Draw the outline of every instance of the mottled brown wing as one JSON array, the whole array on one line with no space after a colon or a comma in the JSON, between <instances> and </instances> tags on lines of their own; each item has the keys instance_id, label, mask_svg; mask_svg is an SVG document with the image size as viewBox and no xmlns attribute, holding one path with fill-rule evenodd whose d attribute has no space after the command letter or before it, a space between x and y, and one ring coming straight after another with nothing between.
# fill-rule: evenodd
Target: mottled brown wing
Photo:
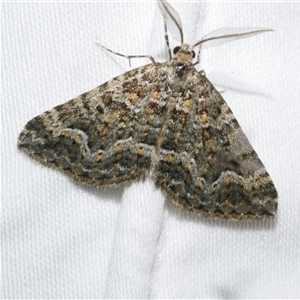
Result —
<instances>
[{"instance_id":1,"label":"mottled brown wing","mask_svg":"<svg viewBox=\"0 0 300 300\"><path fill-rule=\"evenodd\" d=\"M170 70L169 78L173 79L173 86L177 88L171 92L167 102L168 111L166 117L158 147L158 160L154 174L156 186L162 190L169 200L182 209L201 213L207 216L231 219L273 217L277 210L277 192L270 177L258 156L251 146L234 116L226 103L209 81L192 67L184 66L174 71Z\"/></svg>"},{"instance_id":2,"label":"mottled brown wing","mask_svg":"<svg viewBox=\"0 0 300 300\"><path fill-rule=\"evenodd\" d=\"M149 65L131 71L115 78L100 86L76 98L45 112L29 121L19 136L18 147L44 165L60 170L76 181L85 184L94 185L100 187L115 187L129 184L136 180L143 180L150 168L151 156L156 146L159 132L163 121L160 115L164 112L164 104L158 97L156 82L160 82L157 77L157 65Z\"/></svg>"}]
</instances>

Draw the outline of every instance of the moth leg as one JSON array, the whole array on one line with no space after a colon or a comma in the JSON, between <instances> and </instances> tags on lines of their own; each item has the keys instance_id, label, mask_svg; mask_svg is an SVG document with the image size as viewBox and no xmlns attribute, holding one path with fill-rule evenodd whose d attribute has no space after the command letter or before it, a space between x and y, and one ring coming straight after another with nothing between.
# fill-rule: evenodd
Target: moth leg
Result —
<instances>
[{"instance_id":1,"label":"moth leg","mask_svg":"<svg viewBox=\"0 0 300 300\"><path fill-rule=\"evenodd\" d=\"M119 56L127 58L129 61L129 65L131 66L131 64L130 60L133 58L146 58L150 59L153 64L157 63L156 62L152 56L150 55L127 55L116 52L115 52L112 50L99 43L100 42L96 41L96 45L106 50L107 51Z\"/></svg>"}]
</instances>

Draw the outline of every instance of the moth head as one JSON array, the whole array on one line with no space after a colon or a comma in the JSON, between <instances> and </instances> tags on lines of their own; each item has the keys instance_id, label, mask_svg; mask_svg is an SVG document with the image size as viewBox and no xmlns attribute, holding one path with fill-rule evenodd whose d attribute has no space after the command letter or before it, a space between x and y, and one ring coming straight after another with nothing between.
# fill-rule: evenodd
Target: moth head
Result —
<instances>
[{"instance_id":1,"label":"moth head","mask_svg":"<svg viewBox=\"0 0 300 300\"><path fill-rule=\"evenodd\" d=\"M182 43L181 46L176 46L173 50L173 52L175 56L184 55L190 56L192 59L195 58L195 53L193 49L194 48L189 45L190 44Z\"/></svg>"}]
</instances>

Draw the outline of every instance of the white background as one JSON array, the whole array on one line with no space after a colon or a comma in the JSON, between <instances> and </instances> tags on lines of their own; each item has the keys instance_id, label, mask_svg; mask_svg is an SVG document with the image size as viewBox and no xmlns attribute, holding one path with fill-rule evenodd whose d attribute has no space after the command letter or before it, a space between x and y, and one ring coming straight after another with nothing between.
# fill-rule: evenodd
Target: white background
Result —
<instances>
[{"instance_id":1,"label":"white background","mask_svg":"<svg viewBox=\"0 0 300 300\"><path fill-rule=\"evenodd\" d=\"M17 136L27 121L39 114L131 69L127 60L103 51L94 44L95 37L110 49L127 54L151 54L159 61L167 60L162 19L155 1L133 3L2 3L2 93L1 97L2 115L1 143L2 153L2 297L7 299L44 298L66 299L111 298L300 298L300 217L299 166L300 63L299 52L300 5L296 3L249 2L237 3L173 3L182 18L186 42L195 42L208 32L221 27L267 27L275 31L203 51L201 67L218 89L224 91L223 95L271 175L279 193L279 212L276 221L230 222L207 219L175 210L154 187L151 180L133 185L125 190L103 192L93 188L79 186L60 173L39 165L16 148ZM138 59L132 61L132 68L144 65L150 61Z\"/></svg>"}]
</instances>

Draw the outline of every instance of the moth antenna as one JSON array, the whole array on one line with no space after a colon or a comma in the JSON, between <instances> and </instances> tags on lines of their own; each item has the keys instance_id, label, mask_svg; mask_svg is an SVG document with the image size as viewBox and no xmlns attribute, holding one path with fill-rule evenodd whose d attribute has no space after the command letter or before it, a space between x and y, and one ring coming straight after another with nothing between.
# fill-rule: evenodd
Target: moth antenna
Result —
<instances>
[{"instance_id":1,"label":"moth antenna","mask_svg":"<svg viewBox=\"0 0 300 300\"><path fill-rule=\"evenodd\" d=\"M158 0L158 5L161 12L163 16L165 24L169 31L172 37L177 41L181 43L183 43L183 32L182 27L181 20L178 14L174 8L165 0Z\"/></svg>"},{"instance_id":2,"label":"moth antenna","mask_svg":"<svg viewBox=\"0 0 300 300\"><path fill-rule=\"evenodd\" d=\"M249 37L266 32L273 31L272 29L258 28L243 28L223 27L225 28L220 28L213 31L202 37L200 41L196 43L193 47L199 46L200 45L197 57L197 63L199 62L200 52L203 49L211 48L217 46L240 39Z\"/></svg>"},{"instance_id":3,"label":"moth antenna","mask_svg":"<svg viewBox=\"0 0 300 300\"><path fill-rule=\"evenodd\" d=\"M166 43L168 52L169 59L173 58L172 57L170 46L169 41L168 33L167 28L167 26L164 20L165 39Z\"/></svg>"}]
</instances>

